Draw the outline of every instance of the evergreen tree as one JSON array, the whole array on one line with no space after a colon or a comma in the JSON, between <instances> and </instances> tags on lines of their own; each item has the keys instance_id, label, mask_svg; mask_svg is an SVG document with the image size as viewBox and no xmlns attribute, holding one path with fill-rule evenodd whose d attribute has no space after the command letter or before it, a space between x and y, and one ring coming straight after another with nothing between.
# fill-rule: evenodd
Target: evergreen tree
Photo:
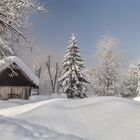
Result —
<instances>
[{"instance_id":1,"label":"evergreen tree","mask_svg":"<svg viewBox=\"0 0 140 140\"><path fill-rule=\"evenodd\" d=\"M77 40L75 38L74 34L72 34L71 40L65 55L63 61L62 71L62 75L59 80L60 82L61 88L64 93L66 93L68 98L82 98L87 97L85 91L86 93L87 88L86 85L88 82L85 77L85 76L82 72L83 67L84 69L83 61L80 55L79 54L79 49L77 45Z\"/></svg>"}]
</instances>

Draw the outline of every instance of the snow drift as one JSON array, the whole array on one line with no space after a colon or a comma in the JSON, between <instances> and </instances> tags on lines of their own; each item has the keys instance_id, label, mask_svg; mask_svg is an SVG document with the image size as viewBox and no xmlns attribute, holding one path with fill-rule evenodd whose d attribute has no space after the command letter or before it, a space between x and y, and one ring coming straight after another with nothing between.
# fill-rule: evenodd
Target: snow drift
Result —
<instances>
[{"instance_id":1,"label":"snow drift","mask_svg":"<svg viewBox=\"0 0 140 140\"><path fill-rule=\"evenodd\" d=\"M140 97L139 96L132 99L135 101L140 101Z\"/></svg>"},{"instance_id":2,"label":"snow drift","mask_svg":"<svg viewBox=\"0 0 140 140\"><path fill-rule=\"evenodd\" d=\"M30 122L50 128L55 131L62 133L68 134L72 134L89 140L126 140L124 139L130 140L134 139L135 140L139 140L140 136L140 120L139 122L140 114L140 104L136 102L130 100L118 98L110 97L96 97L92 98L79 100L72 100L62 99L54 100L43 105L37 108L25 113L18 116L16 118L22 119Z\"/></svg>"},{"instance_id":3,"label":"snow drift","mask_svg":"<svg viewBox=\"0 0 140 140\"><path fill-rule=\"evenodd\" d=\"M64 138L58 137L62 140L72 140L72 138L79 139L79 137L88 140L140 140L140 103L135 101L120 98L112 97L92 97L94 98L82 99L77 99L73 100L67 99L55 99L38 102L5 109L0 109L0 114L9 117L13 117L16 122L20 125L29 125L27 131L31 130L31 136L37 133L38 137L33 138L42 140L45 134L48 134L48 140L52 140L49 138L49 133L51 129L51 135L54 131L54 135L63 134ZM7 131L10 129L11 125L7 127ZM3 132L1 128L0 130L1 134ZM42 134L39 135L40 130ZM11 131L8 132L8 136ZM5 113L7 109L7 113ZM22 134L22 130L20 133ZM14 116L13 114L14 111ZM1 121L0 124L1 126ZM33 124L33 128L32 127Z\"/></svg>"}]
</instances>

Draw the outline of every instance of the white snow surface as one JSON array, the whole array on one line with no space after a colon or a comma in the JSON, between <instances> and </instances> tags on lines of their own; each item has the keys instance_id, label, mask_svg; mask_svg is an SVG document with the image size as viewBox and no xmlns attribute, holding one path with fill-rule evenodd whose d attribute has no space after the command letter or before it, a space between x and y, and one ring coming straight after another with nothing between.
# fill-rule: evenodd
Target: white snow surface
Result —
<instances>
[{"instance_id":1,"label":"white snow surface","mask_svg":"<svg viewBox=\"0 0 140 140\"><path fill-rule=\"evenodd\" d=\"M2 117L1 115L0 120L0 139L3 140L84 140L84 139L76 137L76 136L61 134L62 133L53 132L53 131L48 129L45 127L28 123L28 122L21 120L14 119L10 118Z\"/></svg>"},{"instance_id":2,"label":"white snow surface","mask_svg":"<svg viewBox=\"0 0 140 140\"><path fill-rule=\"evenodd\" d=\"M138 102L131 100L114 97L92 97L85 99L64 99L60 98L48 100L41 101L24 105L20 105L4 109L0 109L0 115L3 115L0 120L0 134L2 139L7 140L20 140L24 139L33 140L82 140L82 138L86 140L140 140L140 102ZM7 131L2 131L5 127ZM13 135L16 133L18 135Z\"/></svg>"},{"instance_id":3,"label":"white snow surface","mask_svg":"<svg viewBox=\"0 0 140 140\"><path fill-rule=\"evenodd\" d=\"M13 117L24 113L30 111L39 107L46 104L47 103L52 102L52 100L48 100L50 101L44 101L33 103L31 103L23 105L19 105L14 107L10 107L5 109L1 109L0 111L0 115L1 115L9 117Z\"/></svg>"},{"instance_id":4,"label":"white snow surface","mask_svg":"<svg viewBox=\"0 0 140 140\"><path fill-rule=\"evenodd\" d=\"M52 99L59 98L67 98L66 94L62 93L61 94L55 93L52 94L47 96L48 95L33 95L29 97L29 101L31 102L31 101L35 102L36 101L40 101Z\"/></svg>"},{"instance_id":5,"label":"white snow surface","mask_svg":"<svg viewBox=\"0 0 140 140\"><path fill-rule=\"evenodd\" d=\"M7 68L10 64L14 63L17 64L17 65L28 77L32 82L38 86L39 84L39 80L37 76L35 74L22 60L16 56L12 56L8 57L4 58L6 59L0 60L0 66L2 66L2 70L3 69Z\"/></svg>"},{"instance_id":6,"label":"white snow surface","mask_svg":"<svg viewBox=\"0 0 140 140\"><path fill-rule=\"evenodd\" d=\"M140 97L139 96L132 99L135 101L140 101Z\"/></svg>"},{"instance_id":7,"label":"white snow surface","mask_svg":"<svg viewBox=\"0 0 140 140\"><path fill-rule=\"evenodd\" d=\"M0 109L8 108L11 107L19 105L18 104L13 102L5 101L1 101L0 99Z\"/></svg>"}]
</instances>

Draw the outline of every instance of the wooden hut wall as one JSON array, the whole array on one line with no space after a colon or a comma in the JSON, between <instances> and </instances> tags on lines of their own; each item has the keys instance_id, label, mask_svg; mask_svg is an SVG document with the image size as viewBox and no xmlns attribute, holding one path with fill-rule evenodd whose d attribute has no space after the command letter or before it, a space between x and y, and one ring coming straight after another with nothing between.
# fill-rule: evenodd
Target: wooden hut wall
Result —
<instances>
[{"instance_id":1,"label":"wooden hut wall","mask_svg":"<svg viewBox=\"0 0 140 140\"><path fill-rule=\"evenodd\" d=\"M15 99L28 99L30 95L30 87L28 86L0 86L0 99L5 100L14 98Z\"/></svg>"}]
</instances>

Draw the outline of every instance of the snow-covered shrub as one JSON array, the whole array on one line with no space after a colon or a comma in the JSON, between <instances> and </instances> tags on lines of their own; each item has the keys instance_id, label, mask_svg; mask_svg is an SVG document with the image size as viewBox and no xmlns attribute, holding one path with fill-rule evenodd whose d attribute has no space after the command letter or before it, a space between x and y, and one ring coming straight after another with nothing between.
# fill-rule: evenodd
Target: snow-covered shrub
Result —
<instances>
[{"instance_id":1,"label":"snow-covered shrub","mask_svg":"<svg viewBox=\"0 0 140 140\"><path fill-rule=\"evenodd\" d=\"M129 67L128 73L124 76L121 88L120 93L122 97L132 98L136 97L138 93L137 89L138 85L138 64L131 64Z\"/></svg>"},{"instance_id":2,"label":"snow-covered shrub","mask_svg":"<svg viewBox=\"0 0 140 140\"><path fill-rule=\"evenodd\" d=\"M124 80L121 90L121 92L120 92L122 97L128 97L126 98L131 97L129 98L133 97L136 97L138 93L137 91L138 77L137 77L133 75L129 75L131 74L127 75L125 79Z\"/></svg>"}]
</instances>

